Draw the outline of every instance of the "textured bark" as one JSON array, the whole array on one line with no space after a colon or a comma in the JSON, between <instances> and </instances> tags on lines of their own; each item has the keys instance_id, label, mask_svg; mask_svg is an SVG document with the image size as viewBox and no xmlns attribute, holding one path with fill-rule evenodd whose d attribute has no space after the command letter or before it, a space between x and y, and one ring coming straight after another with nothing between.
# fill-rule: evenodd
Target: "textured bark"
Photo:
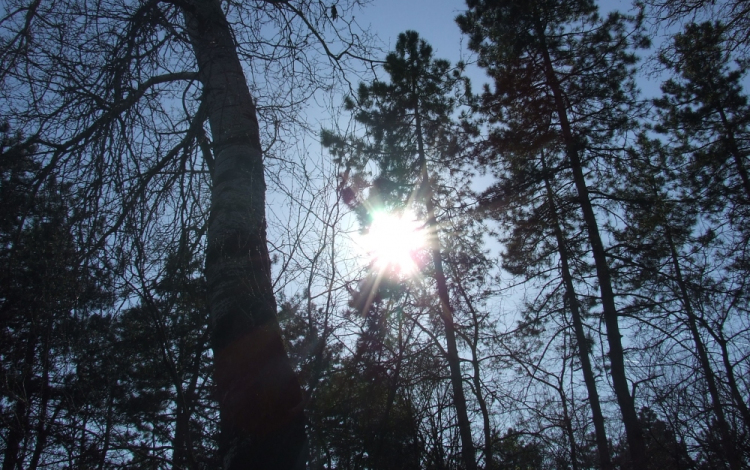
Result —
<instances>
[{"instance_id":1,"label":"textured bark","mask_svg":"<svg viewBox=\"0 0 750 470\"><path fill-rule=\"evenodd\" d=\"M609 347L610 372L617 401L623 418L630 455L631 464L634 469L647 469L647 462L645 444L635 407L634 400L630 393L624 366L624 356L610 271L584 175L579 153L578 143L573 134L567 115L565 100L546 46L543 27L537 31L541 47L547 84L552 92L566 150L566 154L572 171L579 202L582 211L598 279L607 339Z\"/></svg>"},{"instance_id":2,"label":"textured bark","mask_svg":"<svg viewBox=\"0 0 750 470\"><path fill-rule=\"evenodd\" d=\"M547 198L559 253L561 265L561 272L571 315L578 349L578 354L587 391L589 404L591 408L600 465L603 470L608 470L612 468L612 464L604 424L604 418L601 410L599 397L590 357L589 345L586 337L577 297L570 270L568 253L560 224L549 178L543 156L542 160Z\"/></svg>"},{"instance_id":3,"label":"textured bark","mask_svg":"<svg viewBox=\"0 0 750 470\"><path fill-rule=\"evenodd\" d=\"M220 451L225 469L303 469L306 458L305 422L301 390L284 348L277 318L272 286L269 254L266 246L265 187L262 156L255 107L237 53L230 27L217 0L196 1L183 8L184 17L196 57L213 140L214 161L211 209L207 235L206 272L212 327L212 345L215 363L214 376L221 423Z\"/></svg>"}]
</instances>

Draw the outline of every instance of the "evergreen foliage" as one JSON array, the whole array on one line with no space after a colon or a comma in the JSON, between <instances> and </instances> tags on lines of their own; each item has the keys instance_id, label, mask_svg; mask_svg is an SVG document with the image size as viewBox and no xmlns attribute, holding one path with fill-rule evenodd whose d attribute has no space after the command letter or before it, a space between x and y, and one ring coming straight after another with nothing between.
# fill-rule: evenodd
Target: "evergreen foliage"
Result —
<instances>
[{"instance_id":1,"label":"evergreen foliage","mask_svg":"<svg viewBox=\"0 0 750 470\"><path fill-rule=\"evenodd\" d=\"M468 0L456 20L473 54L467 65L434 58L432 47L415 31L403 32L385 57L375 56L368 32L358 30L355 12L362 2L252 1L8 0L0 19L0 456L2 469L364 469L499 470L508 469L739 470L750 467L750 107L747 96L747 7L736 0L655 0L634 4L633 15L600 12L595 0ZM411 217L427 241L410 253L413 270L379 262L356 249L382 213ZM303 107L327 94L342 103L320 134L321 156L314 155ZM664 77L659 97L645 100L637 85L649 69ZM465 74L475 64L490 82L475 94ZM670 37L652 49L649 38ZM364 83L351 90L352 72Z\"/></svg>"}]
</instances>

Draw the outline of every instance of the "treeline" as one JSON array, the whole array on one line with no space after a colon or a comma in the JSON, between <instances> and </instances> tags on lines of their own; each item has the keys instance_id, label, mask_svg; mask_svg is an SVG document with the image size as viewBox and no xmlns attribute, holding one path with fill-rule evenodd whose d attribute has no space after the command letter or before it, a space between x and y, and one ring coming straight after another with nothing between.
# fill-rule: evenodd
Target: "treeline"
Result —
<instances>
[{"instance_id":1,"label":"treeline","mask_svg":"<svg viewBox=\"0 0 750 470\"><path fill-rule=\"evenodd\" d=\"M276 353L269 365L232 360L234 330L263 331L241 343L250 350L272 344L278 329L257 319L275 304L261 293L249 306L221 315L238 290L253 292L271 286L287 356L301 386L306 419L307 469L741 469L750 467L750 107L747 96L748 14L743 2L653 2L602 16L593 0L469 0L456 20L489 84L477 91L466 76L466 64L440 60L418 32L404 32L386 58L374 56L365 34L357 34L352 4L266 1L223 5L233 48L244 66L257 116L268 194L258 233L267 234L270 257L228 237L217 250L215 230L245 219L264 202L232 195L219 206L217 194L234 175L221 163L234 122L221 114L240 98L215 98L225 71L201 54L194 11L179 2L98 2L94 10L74 0L54 5L13 0L0 21L0 238L0 452L3 470L49 468L267 468L252 457L264 446L291 453L289 468L298 468L295 428L277 438L277 408L265 385L284 382L287 362ZM366 231L376 210L415 213L427 237L426 247L413 255L420 272L407 276L394 266L364 265L351 242ZM319 133L321 156L312 157L301 103L337 91L364 60L377 70L346 98L335 125ZM216 284L239 277L239 262L216 254L225 249L262 266L255 278L217 289ZM661 91L655 100L639 93L638 77L661 76ZM255 371L238 385L224 386L233 367ZM247 454L239 444L246 427L255 440ZM259 404L231 409L245 395Z\"/></svg>"}]
</instances>

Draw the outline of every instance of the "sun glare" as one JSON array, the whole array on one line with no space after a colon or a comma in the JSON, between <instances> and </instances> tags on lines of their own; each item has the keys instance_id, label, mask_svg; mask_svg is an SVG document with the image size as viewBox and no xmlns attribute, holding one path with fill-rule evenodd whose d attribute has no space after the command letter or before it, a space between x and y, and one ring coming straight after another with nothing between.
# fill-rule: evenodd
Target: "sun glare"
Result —
<instances>
[{"instance_id":1,"label":"sun glare","mask_svg":"<svg viewBox=\"0 0 750 470\"><path fill-rule=\"evenodd\" d=\"M413 213L408 211L399 214L382 211L373 213L373 219L368 231L364 236L364 247L376 267L383 270L392 268L401 274L407 275L415 273L418 269L417 258L418 252L426 247L425 234L421 223L417 221Z\"/></svg>"}]
</instances>

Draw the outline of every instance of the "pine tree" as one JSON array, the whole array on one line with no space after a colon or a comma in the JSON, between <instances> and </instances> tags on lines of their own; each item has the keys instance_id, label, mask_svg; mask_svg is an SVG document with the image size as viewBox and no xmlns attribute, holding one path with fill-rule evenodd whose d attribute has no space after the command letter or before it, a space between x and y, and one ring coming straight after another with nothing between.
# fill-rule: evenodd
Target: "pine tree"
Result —
<instances>
[{"instance_id":1,"label":"pine tree","mask_svg":"<svg viewBox=\"0 0 750 470\"><path fill-rule=\"evenodd\" d=\"M356 112L355 119L366 127L367 134L365 142L350 143L328 132L323 132L323 141L348 169L354 169L360 173L366 171L368 162L376 163L378 171L369 193L367 204L360 206L363 218L367 219L367 208L374 207L403 210L409 206L423 212L426 228L430 234L429 250L447 347L446 351L461 440L463 462L467 469L476 469L475 453L465 395L457 343L455 322L445 270L439 216L440 187L436 182L454 155L459 141L450 117L456 105L455 93L462 81L459 70L452 70L448 61L432 59L432 48L413 31L400 34L394 51L387 56L384 67L390 78L390 83L376 81L370 85L361 84L356 101L350 100L347 107Z\"/></svg>"},{"instance_id":2,"label":"pine tree","mask_svg":"<svg viewBox=\"0 0 750 470\"><path fill-rule=\"evenodd\" d=\"M670 153L668 168L679 187L669 189L670 198L663 193L658 198L662 222L649 221L649 225L659 231L667 246L661 248L670 254L670 276L679 291L686 322L695 346L716 422L711 427L719 444L716 450L736 469L743 465L736 446L738 433L731 426L725 398L721 396L721 376L711 363L709 349L701 338L701 331L708 333L719 347L731 401L739 412L747 430L750 417L744 395L738 388L723 331L726 325L732 325L736 307L714 316L704 309L706 305L743 305L748 301L735 286L747 276L748 217L750 213L750 181L747 168L748 160L747 136L750 111L741 83L744 72L741 67L733 67L724 28L721 23L688 24L682 32L675 35L669 54L662 53L659 60L675 74L662 85L663 96L655 101L658 119L655 129L664 135L670 144L668 149L656 149ZM691 261L701 253L712 258L709 266ZM674 198L675 193L683 195L678 204L665 208L664 201ZM684 214L696 221L694 226L684 226L679 214ZM698 221L707 228L697 229Z\"/></svg>"},{"instance_id":3,"label":"pine tree","mask_svg":"<svg viewBox=\"0 0 750 470\"><path fill-rule=\"evenodd\" d=\"M731 468L741 468L740 457L733 438L720 391L719 381L701 330L701 320L706 315L698 309L701 290L709 288L710 284L696 281L707 267L695 259L712 251L710 238L698 231L697 223L701 206L692 203L691 191L685 181L689 176L684 173L686 155L641 135L638 146L627 161L627 170L619 183L618 198L623 202L625 218L629 223L614 235L619 243L615 253L633 267L631 277L624 280L624 288L642 292L646 305L640 306L646 315L652 311L650 322L660 324L661 311L667 314L668 321L663 331L670 331L675 323L685 325L698 366L710 398L710 406L720 434L722 453ZM682 340L678 338L670 338L679 344Z\"/></svg>"},{"instance_id":4,"label":"pine tree","mask_svg":"<svg viewBox=\"0 0 750 470\"><path fill-rule=\"evenodd\" d=\"M281 339L267 238L266 173L274 150L262 144L291 138L288 125L299 131L305 103L321 89L330 90L349 58L357 54L359 40L344 31L354 26L351 12L359 2L338 1L335 24L319 2L308 0L225 3L218 0L151 1L65 0L48 4L35 0L12 0L0 25L0 104L10 121L34 136L41 157L40 182L53 174L75 194L75 212L86 219L76 226L79 248L119 280L117 296L126 304L134 301L127 288L137 268L130 264L133 251L140 238L165 233L177 239L183 216L202 220L191 238L203 238L216 394L221 412L221 451L223 468L244 468L250 460L260 468L302 468L306 461L304 400ZM328 33L335 37L341 53L329 48ZM148 277L159 270L148 269Z\"/></svg>"},{"instance_id":5,"label":"pine tree","mask_svg":"<svg viewBox=\"0 0 750 470\"><path fill-rule=\"evenodd\" d=\"M68 185L60 184L53 176L39 181L34 179L39 167L31 140L24 139L20 132L12 133L6 122L0 129L0 250L0 262L3 267L0 278L0 398L4 405L0 413L0 427L4 439L3 470L34 468L44 463L43 455L65 435L55 417L67 408L63 385L67 375L64 364L71 359L69 344L77 339L78 316L86 314L88 308L104 305L109 299L105 290L107 279L85 264L74 234L73 196Z\"/></svg>"},{"instance_id":6,"label":"pine tree","mask_svg":"<svg viewBox=\"0 0 750 470\"><path fill-rule=\"evenodd\" d=\"M743 69L731 67L730 56L721 48L725 41L720 24L705 23L687 25L685 31L676 35L674 41L675 56L670 58L662 54L661 61L675 72L675 77L668 80L662 85L663 96L654 101L660 115L656 130L666 134L678 151L687 156L693 191L707 214L730 221L742 247L748 243L747 221L750 214L750 177L748 173L748 152L747 139L750 122L750 108L742 88ZM737 262L742 265L741 257Z\"/></svg>"},{"instance_id":7,"label":"pine tree","mask_svg":"<svg viewBox=\"0 0 750 470\"><path fill-rule=\"evenodd\" d=\"M565 318L561 323L573 325L578 360L583 374L594 424L597 447L602 468L610 468L609 449L591 355L592 349L591 335L587 332L585 296L575 287L582 277L588 275L588 268L581 262L583 235L579 230L580 220L570 188L558 182L566 176L558 156L545 148L537 155L511 152L503 153L504 159L492 164L492 170L498 181L482 195L484 213L496 219L503 230L499 239L505 248L502 253L503 267L526 282L540 285L541 292L537 297L538 301L528 305L522 325L529 325L516 330L519 335L538 335L552 319L548 317L560 311ZM498 130L491 135L492 143L480 152L493 152L499 149L513 148L513 144L519 137L516 132ZM561 286L565 294L560 298L559 291ZM553 336L559 332L554 329L549 333Z\"/></svg>"},{"instance_id":8,"label":"pine tree","mask_svg":"<svg viewBox=\"0 0 750 470\"><path fill-rule=\"evenodd\" d=\"M592 196L592 184L596 185L596 174L590 170L595 163L606 162L614 139L633 125L629 115L634 109L633 55L630 47L643 45L639 35L626 30L630 20L616 12L603 19L599 17L595 4L589 1L533 2L505 2L500 4L478 0L468 0L469 11L458 18L459 25L470 38L470 47L479 53L480 61L494 81L494 90L486 89L483 98L483 111L490 121L498 123L514 132L516 138L501 152L515 152L535 155L542 149L557 146L564 156L563 168L569 169L565 180L573 185L598 281L609 350L610 372L626 432L634 468L645 468L643 438L626 374L624 352L619 326L617 300L613 287L612 272L606 253L599 220Z\"/></svg>"}]
</instances>

